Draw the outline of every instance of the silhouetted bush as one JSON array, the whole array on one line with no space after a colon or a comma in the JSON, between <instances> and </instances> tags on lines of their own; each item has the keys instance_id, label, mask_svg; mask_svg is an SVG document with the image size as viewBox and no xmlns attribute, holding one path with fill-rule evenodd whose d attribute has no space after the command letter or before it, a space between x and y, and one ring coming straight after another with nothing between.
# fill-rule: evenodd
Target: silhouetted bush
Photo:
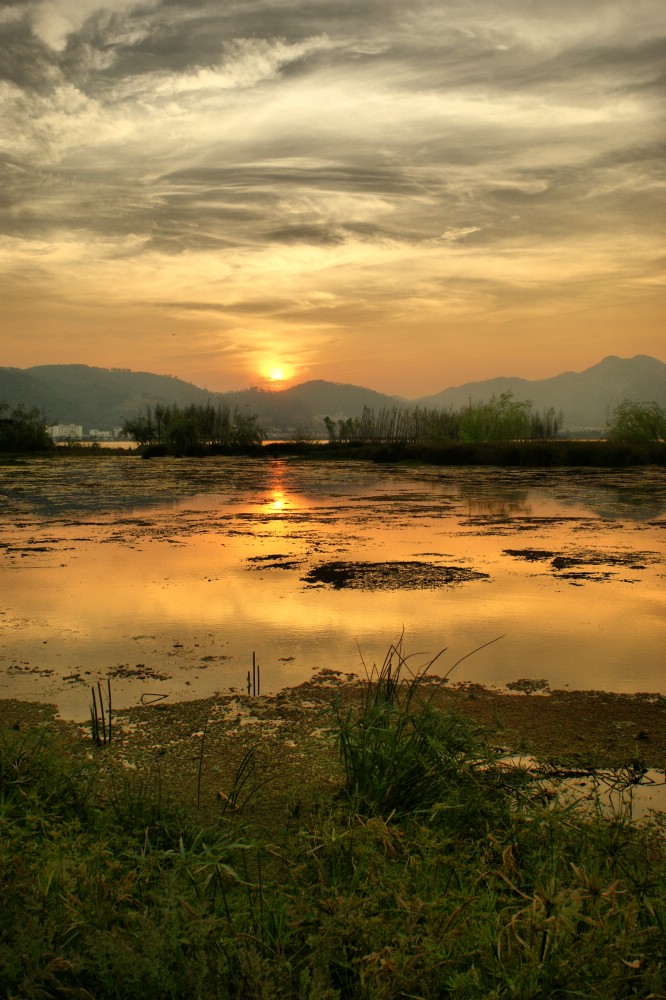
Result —
<instances>
[{"instance_id":1,"label":"silhouetted bush","mask_svg":"<svg viewBox=\"0 0 666 1000\"><path fill-rule=\"evenodd\" d=\"M37 407L27 409L21 404L8 414L8 404L0 404L0 451L7 452L25 452L50 450L53 446L53 441L47 431L45 417Z\"/></svg>"},{"instance_id":2,"label":"silhouetted bush","mask_svg":"<svg viewBox=\"0 0 666 1000\"><path fill-rule=\"evenodd\" d=\"M626 399L615 408L613 417L608 427L607 436L611 441L641 444L663 441L666 437L666 412L655 402L637 402Z\"/></svg>"}]
</instances>

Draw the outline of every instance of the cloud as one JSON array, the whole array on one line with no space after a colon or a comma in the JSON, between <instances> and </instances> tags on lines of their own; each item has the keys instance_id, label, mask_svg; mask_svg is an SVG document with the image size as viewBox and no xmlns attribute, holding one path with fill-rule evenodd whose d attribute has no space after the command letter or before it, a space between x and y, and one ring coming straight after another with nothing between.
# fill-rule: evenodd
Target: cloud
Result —
<instances>
[{"instance_id":1,"label":"cloud","mask_svg":"<svg viewBox=\"0 0 666 1000\"><path fill-rule=\"evenodd\" d=\"M467 236L481 231L480 227L472 226L466 226L468 227L446 229L442 234L442 239L449 243L454 243L465 238Z\"/></svg>"},{"instance_id":2,"label":"cloud","mask_svg":"<svg viewBox=\"0 0 666 1000\"><path fill-rule=\"evenodd\" d=\"M49 47L58 53L64 49L71 35L81 30L89 19L94 15L102 12L106 15L117 13L125 13L140 7L144 10L154 5L148 0L74 0L44 0L32 7L32 21L34 33Z\"/></svg>"},{"instance_id":3,"label":"cloud","mask_svg":"<svg viewBox=\"0 0 666 1000\"><path fill-rule=\"evenodd\" d=\"M152 80L144 79L142 84L150 90L151 99L172 98L195 93L200 94L253 87L265 80L274 79L281 69L317 52L329 50L335 46L325 35L290 43L282 38L237 38L224 46L219 67L202 67L185 74L169 75L163 74Z\"/></svg>"},{"instance_id":4,"label":"cloud","mask_svg":"<svg viewBox=\"0 0 666 1000\"><path fill-rule=\"evenodd\" d=\"M555 7L545 0L430 0L407 6L397 0L363 0L343 6L317 0L152 1L52 0L0 7L0 219L7 241L0 292L8 292L19 317L18 288L27 288L72 316L105 312L99 323L107 330L113 311L140 316L146 330L171 322L203 350L220 322L249 345L269 332L302 353L324 331L358 359L357 336L381 349L383 331L398 344L400 323L413 345L430 348L447 323L467 324L472 344L513 315L516 337L552 311L600 310L599 301L617 302L618 316L643 293L641 316L651 315L661 252L659 221L663 216L663 152L658 122L663 106L664 31L661 1L564 0Z\"/></svg>"}]
</instances>

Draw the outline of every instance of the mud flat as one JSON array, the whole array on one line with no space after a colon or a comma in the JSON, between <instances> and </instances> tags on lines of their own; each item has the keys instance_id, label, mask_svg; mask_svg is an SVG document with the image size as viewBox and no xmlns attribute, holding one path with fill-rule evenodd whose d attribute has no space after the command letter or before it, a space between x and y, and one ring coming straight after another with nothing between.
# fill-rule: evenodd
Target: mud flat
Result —
<instances>
[{"instance_id":1,"label":"mud flat","mask_svg":"<svg viewBox=\"0 0 666 1000\"><path fill-rule=\"evenodd\" d=\"M160 702L114 713L111 745L97 747L91 741L90 726L61 721L54 706L0 699L0 728L13 736L40 729L58 733L71 753L93 755L103 770L158 775L164 789L192 803L197 799L214 810L225 797L248 754L252 754L248 789L259 790L249 811L288 808L311 788L331 789L341 781L331 706L336 698L352 710L363 689L355 677L325 670L310 681L266 698L233 694L173 704ZM593 691L562 691L509 694L470 684L447 685L434 678L423 686L423 695L444 710L460 711L488 732L491 744L509 753L529 755L557 769L628 768L650 769L660 782L666 781L666 697L654 694L625 695ZM529 692L530 684L525 680L516 684Z\"/></svg>"}]
</instances>

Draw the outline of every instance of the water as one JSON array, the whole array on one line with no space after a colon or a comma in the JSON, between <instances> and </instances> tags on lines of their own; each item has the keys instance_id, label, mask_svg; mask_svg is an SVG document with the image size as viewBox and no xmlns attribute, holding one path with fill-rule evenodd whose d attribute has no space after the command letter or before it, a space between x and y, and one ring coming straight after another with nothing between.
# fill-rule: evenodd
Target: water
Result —
<instances>
[{"instance_id":1,"label":"water","mask_svg":"<svg viewBox=\"0 0 666 1000\"><path fill-rule=\"evenodd\" d=\"M301 682L322 668L356 673L382 660L389 644L402 636L416 667L446 648L436 665L440 673L480 646L454 669L450 679L502 686L519 678L544 678L552 687L664 693L666 478L662 470L604 472L425 468L265 459L143 460L122 456L32 460L0 468L0 630L0 696L53 701L71 718L86 717L90 683L110 677L117 708L163 696L178 700L244 687L254 651L260 667L262 694ZM421 585L446 567L473 578L426 589L398 586L400 567L385 567L371 577L371 590L308 584L307 574L333 561L359 572L358 563L421 563L413 582Z\"/></svg>"}]
</instances>

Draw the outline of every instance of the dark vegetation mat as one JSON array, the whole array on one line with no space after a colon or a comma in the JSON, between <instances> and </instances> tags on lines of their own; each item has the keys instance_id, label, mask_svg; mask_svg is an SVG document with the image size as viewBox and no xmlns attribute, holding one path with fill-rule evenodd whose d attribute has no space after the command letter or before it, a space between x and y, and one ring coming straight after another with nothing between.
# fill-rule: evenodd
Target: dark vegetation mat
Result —
<instances>
[{"instance_id":1,"label":"dark vegetation mat","mask_svg":"<svg viewBox=\"0 0 666 1000\"><path fill-rule=\"evenodd\" d=\"M431 589L458 584L475 580L490 579L488 574L458 566L447 566L418 561L357 562L350 561L334 561L321 564L310 570L302 580L312 586L330 586L337 590L342 589L368 590Z\"/></svg>"}]
</instances>

